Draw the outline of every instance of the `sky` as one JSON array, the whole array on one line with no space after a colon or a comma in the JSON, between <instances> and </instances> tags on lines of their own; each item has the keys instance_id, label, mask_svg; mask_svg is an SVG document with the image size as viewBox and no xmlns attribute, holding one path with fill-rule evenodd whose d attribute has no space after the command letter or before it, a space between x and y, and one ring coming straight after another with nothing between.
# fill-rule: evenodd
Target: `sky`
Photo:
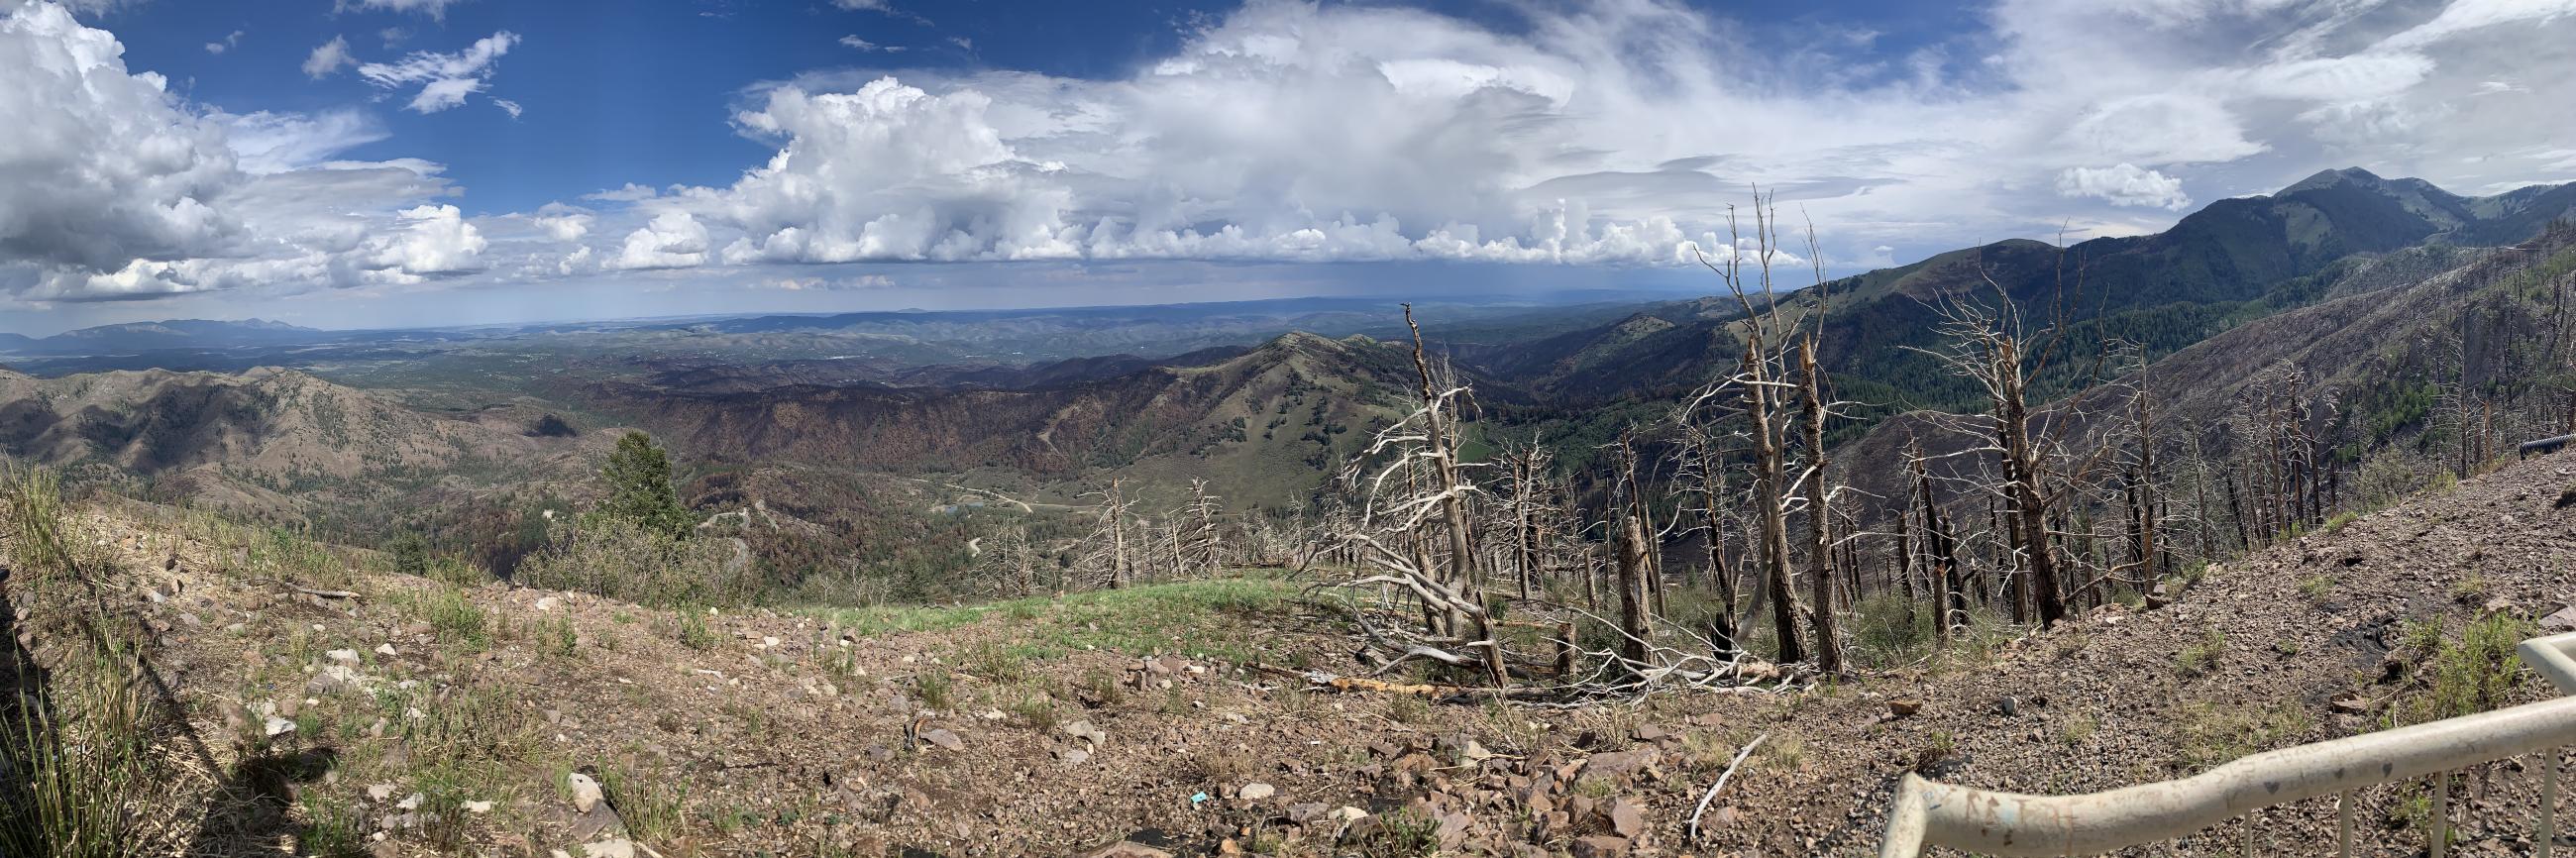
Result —
<instances>
[{"instance_id":1,"label":"sky","mask_svg":"<svg viewBox=\"0 0 2576 858\"><path fill-rule=\"evenodd\" d=\"M0 292L0 331L35 335L139 319L263 317L322 327L395 327L712 313L1156 303L1313 295L1436 297L1612 288L1707 293L1717 285L1698 260L1751 251L1727 226L1760 192L1817 244L1792 240L1789 284L1898 264L1995 239L2152 233L2211 200L2272 191L2326 167L2421 177L2464 195L2576 180L2576 0L2061 0L1738 2L1663 0L1436 0L1430 2L890 0L0 0Z\"/></svg>"}]
</instances>

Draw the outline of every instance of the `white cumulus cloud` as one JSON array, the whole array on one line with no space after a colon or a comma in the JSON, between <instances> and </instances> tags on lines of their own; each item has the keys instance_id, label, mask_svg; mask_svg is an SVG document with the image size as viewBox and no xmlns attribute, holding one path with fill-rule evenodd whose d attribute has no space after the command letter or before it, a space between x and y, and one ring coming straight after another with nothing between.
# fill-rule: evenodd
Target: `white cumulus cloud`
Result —
<instances>
[{"instance_id":1,"label":"white cumulus cloud","mask_svg":"<svg viewBox=\"0 0 2576 858\"><path fill-rule=\"evenodd\" d=\"M2100 168L2079 167L2066 169L2058 177L2056 187L2061 196L2098 198L2119 206L2152 206L2178 211L2188 208L2191 202L2180 180L2154 170L2142 169L2127 162L2112 167Z\"/></svg>"},{"instance_id":2,"label":"white cumulus cloud","mask_svg":"<svg viewBox=\"0 0 2576 858\"><path fill-rule=\"evenodd\" d=\"M644 226L628 234L618 255L606 263L610 269L640 270L695 267L706 263L710 246L710 237L706 228L687 212L674 210L661 213Z\"/></svg>"},{"instance_id":3,"label":"white cumulus cloud","mask_svg":"<svg viewBox=\"0 0 2576 858\"><path fill-rule=\"evenodd\" d=\"M459 209L452 205L423 205L399 212L399 226L371 235L364 258L372 270L397 272L410 277L463 273L480 268L480 256L488 244L474 225L464 220Z\"/></svg>"},{"instance_id":4,"label":"white cumulus cloud","mask_svg":"<svg viewBox=\"0 0 2576 858\"><path fill-rule=\"evenodd\" d=\"M183 111L159 74L128 72L121 45L109 33L81 26L64 7L40 2L17 7L0 20L0 71L10 82L0 88L0 176L8 183L0 196L0 260L47 266L76 266L94 270L123 270L134 259L166 260L209 251L239 225L217 207L223 192L243 177L218 125Z\"/></svg>"}]
</instances>

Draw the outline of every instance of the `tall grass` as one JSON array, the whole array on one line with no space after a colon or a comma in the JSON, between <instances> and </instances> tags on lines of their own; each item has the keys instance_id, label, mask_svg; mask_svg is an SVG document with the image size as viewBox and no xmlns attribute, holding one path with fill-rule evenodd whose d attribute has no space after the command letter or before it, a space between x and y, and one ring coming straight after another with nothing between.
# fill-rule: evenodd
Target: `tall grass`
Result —
<instances>
[{"instance_id":1,"label":"tall grass","mask_svg":"<svg viewBox=\"0 0 2576 858\"><path fill-rule=\"evenodd\" d=\"M79 565L72 541L67 535L71 515L63 500L58 476L49 469L9 466L0 470L0 510L5 510L9 520L6 531L11 537L10 556L18 568L42 580L76 575Z\"/></svg>"},{"instance_id":2,"label":"tall grass","mask_svg":"<svg viewBox=\"0 0 2576 858\"><path fill-rule=\"evenodd\" d=\"M0 737L0 763L5 763L9 782L0 813L0 854L33 858L83 858L127 855L141 835L140 798L159 777L156 763L148 751L149 702L124 680L115 657L102 655L81 671L57 671L47 705L22 706L10 717L6 737Z\"/></svg>"},{"instance_id":3,"label":"tall grass","mask_svg":"<svg viewBox=\"0 0 2576 858\"><path fill-rule=\"evenodd\" d=\"M53 618L67 628L80 625L87 633L68 636L76 647L38 685L39 676L14 676L16 690L0 709L0 797L0 854L18 858L81 858L128 855L141 847L144 797L163 781L157 758L149 751L153 706L130 677L131 645L110 634L114 624L99 621L92 600L74 597L59 600L59 607L82 614ZM12 576L8 594L13 601L40 597L31 583L56 584L104 570L104 565L86 559L72 533L73 516L54 474L41 468L0 469L0 514L5 514L9 559L25 576ZM16 653L11 663L27 664L23 653Z\"/></svg>"}]
</instances>

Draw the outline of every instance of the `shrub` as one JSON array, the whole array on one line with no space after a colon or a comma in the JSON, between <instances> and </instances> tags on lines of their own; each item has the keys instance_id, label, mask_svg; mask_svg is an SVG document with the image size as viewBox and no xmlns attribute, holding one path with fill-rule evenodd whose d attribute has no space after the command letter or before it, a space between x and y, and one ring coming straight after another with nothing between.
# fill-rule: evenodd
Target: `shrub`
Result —
<instances>
[{"instance_id":1,"label":"shrub","mask_svg":"<svg viewBox=\"0 0 2576 858\"><path fill-rule=\"evenodd\" d=\"M1126 689L1113 674L1105 670L1094 668L1086 672L1080 681L1080 689L1103 706L1114 706L1124 702L1126 698ZM1292 684L1288 687L1303 687Z\"/></svg>"},{"instance_id":2,"label":"shrub","mask_svg":"<svg viewBox=\"0 0 2576 858\"><path fill-rule=\"evenodd\" d=\"M603 791L613 800L620 819L635 836L656 840L662 840L681 833L686 827L688 820L685 782L678 781L647 780L624 769L605 769L598 778Z\"/></svg>"},{"instance_id":3,"label":"shrub","mask_svg":"<svg viewBox=\"0 0 2576 858\"><path fill-rule=\"evenodd\" d=\"M2486 712L2501 707L2524 678L2516 646L2534 631L2525 621L2499 612L2467 625L2457 641L2444 643L2435 657L2428 711L2423 713L2426 721Z\"/></svg>"},{"instance_id":4,"label":"shrub","mask_svg":"<svg viewBox=\"0 0 2576 858\"><path fill-rule=\"evenodd\" d=\"M1059 715L1055 699L1043 690L1031 690L1024 696L1017 698L1008 705L1008 712L1022 724L1043 733L1056 727L1059 721Z\"/></svg>"},{"instance_id":5,"label":"shrub","mask_svg":"<svg viewBox=\"0 0 2576 858\"><path fill-rule=\"evenodd\" d=\"M569 617L558 617L545 627L542 643L546 652L561 657L570 657L576 653L578 645L578 633L574 624Z\"/></svg>"},{"instance_id":6,"label":"shrub","mask_svg":"<svg viewBox=\"0 0 2576 858\"><path fill-rule=\"evenodd\" d=\"M479 650L489 643L489 616L459 591L442 589L429 598L425 607L428 623L443 637Z\"/></svg>"},{"instance_id":7,"label":"shrub","mask_svg":"<svg viewBox=\"0 0 2576 858\"><path fill-rule=\"evenodd\" d=\"M407 531L392 539L386 546L386 552L390 558L394 573L426 577L430 567L429 547L425 538L416 532Z\"/></svg>"},{"instance_id":8,"label":"shrub","mask_svg":"<svg viewBox=\"0 0 2576 858\"><path fill-rule=\"evenodd\" d=\"M997 683L1015 683L1027 677L1026 660L1021 654L999 644L987 641L976 644L962 654L959 662L967 671Z\"/></svg>"},{"instance_id":9,"label":"shrub","mask_svg":"<svg viewBox=\"0 0 2576 858\"><path fill-rule=\"evenodd\" d=\"M1438 854L1440 848L1439 821L1408 809L1397 809L1374 817L1376 825L1352 844L1358 854L1370 858L1418 858Z\"/></svg>"},{"instance_id":10,"label":"shrub","mask_svg":"<svg viewBox=\"0 0 2576 858\"><path fill-rule=\"evenodd\" d=\"M953 702L953 680L945 671L929 670L919 675L916 680L916 690L923 703L929 708L944 711L949 710Z\"/></svg>"},{"instance_id":11,"label":"shrub","mask_svg":"<svg viewBox=\"0 0 2576 858\"><path fill-rule=\"evenodd\" d=\"M687 604L729 606L749 603L760 591L760 577L745 551L731 540L682 540L627 521L595 518L562 529L548 548L525 561L516 576L522 584L547 589L578 590L659 607Z\"/></svg>"},{"instance_id":12,"label":"shrub","mask_svg":"<svg viewBox=\"0 0 2576 858\"><path fill-rule=\"evenodd\" d=\"M683 645L696 650L710 649L716 642L715 635L709 628L703 608L683 607L675 612L676 636Z\"/></svg>"},{"instance_id":13,"label":"shrub","mask_svg":"<svg viewBox=\"0 0 2576 858\"><path fill-rule=\"evenodd\" d=\"M475 587L494 579L489 573L462 557L448 555L434 557L428 561L425 576L459 588Z\"/></svg>"},{"instance_id":14,"label":"shrub","mask_svg":"<svg viewBox=\"0 0 2576 858\"><path fill-rule=\"evenodd\" d=\"M1400 724L1412 724L1423 720L1429 716L1429 703L1418 695L1398 693L1387 696L1385 715L1388 719Z\"/></svg>"},{"instance_id":15,"label":"shrub","mask_svg":"<svg viewBox=\"0 0 2576 858\"><path fill-rule=\"evenodd\" d=\"M1932 612L1922 605L1895 594L1882 594L1864 598L1856 605L1851 623L1856 659L1871 666L1887 666L1904 663L1920 656L1934 637Z\"/></svg>"}]
</instances>

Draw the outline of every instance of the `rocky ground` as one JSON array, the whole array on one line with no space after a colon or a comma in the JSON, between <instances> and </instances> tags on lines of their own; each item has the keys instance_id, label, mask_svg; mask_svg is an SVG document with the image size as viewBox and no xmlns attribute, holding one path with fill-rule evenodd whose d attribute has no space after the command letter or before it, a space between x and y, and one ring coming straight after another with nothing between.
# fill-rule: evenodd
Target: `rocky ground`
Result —
<instances>
[{"instance_id":1,"label":"rocky ground","mask_svg":"<svg viewBox=\"0 0 2576 858\"><path fill-rule=\"evenodd\" d=\"M335 569L347 558L300 556L278 539L138 506L88 512L81 527L117 559L109 599L145 631L145 659L186 718L161 744L194 795L166 827L171 854L852 855L1270 854L1275 855L1871 855L1890 790L1904 773L2025 792L2079 792L2183 775L2256 750L2365 732L2411 718L2437 680L2430 653L2482 616L2540 619L2576 599L2575 454L2534 459L2213 569L2161 608L2106 607L2044 634L1967 642L1903 668L1803 689L1669 695L1580 709L1427 704L1416 698L1317 691L1261 664L1353 672L1342 636L1282 581L1220 580L973 607L797 612L670 613L588 596ZM2509 762L2472 774L2456 816L2464 854L2526 854L2537 775ZM2424 787L2401 784L2364 795L2365 834L2387 855L2422 851ZM2256 836L2284 852L2313 848L2332 829L2331 803L2265 813ZM41 664L71 630L45 621L48 597L13 589L20 636ZM1758 737L1692 839L1686 823L1708 786ZM2243 832L2234 827L2177 844L2179 853L2235 853ZM2538 699L2546 685L2527 678L2509 699Z\"/></svg>"}]
</instances>

